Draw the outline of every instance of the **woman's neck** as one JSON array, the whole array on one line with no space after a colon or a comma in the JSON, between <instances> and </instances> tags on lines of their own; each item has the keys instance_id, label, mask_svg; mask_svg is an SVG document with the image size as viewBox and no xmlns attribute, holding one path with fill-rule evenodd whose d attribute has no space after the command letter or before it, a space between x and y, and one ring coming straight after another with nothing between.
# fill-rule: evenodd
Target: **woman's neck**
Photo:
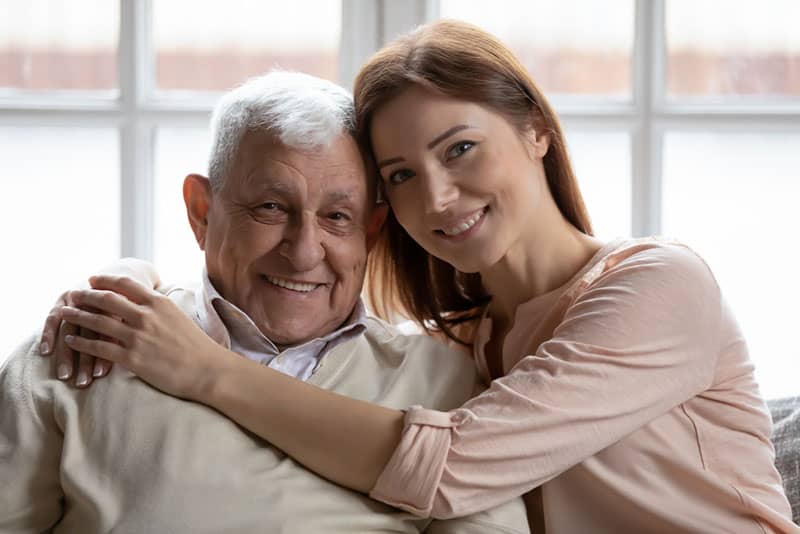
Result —
<instances>
[{"instance_id":1,"label":"woman's neck","mask_svg":"<svg viewBox=\"0 0 800 534\"><path fill-rule=\"evenodd\" d=\"M492 298L489 308L489 315L495 321L512 326L516 309L521 304L563 286L581 269L602 246L600 240L582 233L565 220L554 204L554 213L542 213L530 225L533 231L521 235L519 239L499 262L481 274L483 283ZM547 228L546 232L534 230Z\"/></svg>"}]
</instances>

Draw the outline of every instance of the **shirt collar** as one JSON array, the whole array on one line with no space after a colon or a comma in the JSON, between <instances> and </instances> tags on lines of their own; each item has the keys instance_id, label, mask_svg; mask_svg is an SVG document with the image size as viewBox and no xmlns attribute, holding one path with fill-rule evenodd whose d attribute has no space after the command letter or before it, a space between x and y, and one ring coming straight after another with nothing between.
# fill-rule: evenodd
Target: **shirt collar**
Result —
<instances>
[{"instance_id":1,"label":"shirt collar","mask_svg":"<svg viewBox=\"0 0 800 534\"><path fill-rule=\"evenodd\" d=\"M196 306L199 324L207 334L219 344L230 349L232 344L230 336L237 335L238 331L244 330L248 336L257 336L263 338L276 353L280 352L276 344L261 332L249 316L235 305L227 300L217 291L204 268L202 274L202 290L196 294ZM308 343L314 343L320 341L327 343L336 340L346 334L357 335L363 332L367 327L367 313L363 299L359 298L353 310L347 320L336 330L297 346L288 347L284 349L299 347Z\"/></svg>"}]
</instances>

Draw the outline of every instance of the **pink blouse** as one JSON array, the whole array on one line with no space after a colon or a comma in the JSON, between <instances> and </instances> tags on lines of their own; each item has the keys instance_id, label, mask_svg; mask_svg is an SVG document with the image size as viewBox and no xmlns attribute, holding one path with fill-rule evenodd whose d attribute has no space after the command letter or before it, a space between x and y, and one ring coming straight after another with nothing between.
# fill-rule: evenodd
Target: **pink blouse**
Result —
<instances>
[{"instance_id":1,"label":"pink blouse","mask_svg":"<svg viewBox=\"0 0 800 534\"><path fill-rule=\"evenodd\" d=\"M416 514L445 518L472 514L524 493L532 525L545 523L548 532L800 532L791 520L791 513L774 460L770 417L755 380L745 340L708 267L691 249L677 243L650 238L612 242L601 249L568 284L521 305L503 347L505 376L493 381L487 391L450 413L414 407L407 412L402 440L370 494L374 498ZM484 376L488 375L483 349L492 329L489 318L482 320L473 353ZM530 491L541 486L540 498Z\"/></svg>"}]
</instances>

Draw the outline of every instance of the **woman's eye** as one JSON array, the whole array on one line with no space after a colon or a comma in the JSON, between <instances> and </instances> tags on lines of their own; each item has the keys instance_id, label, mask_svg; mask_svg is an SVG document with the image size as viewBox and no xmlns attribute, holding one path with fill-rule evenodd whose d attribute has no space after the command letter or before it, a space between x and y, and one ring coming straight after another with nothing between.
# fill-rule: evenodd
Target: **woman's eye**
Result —
<instances>
[{"instance_id":1,"label":"woman's eye","mask_svg":"<svg viewBox=\"0 0 800 534\"><path fill-rule=\"evenodd\" d=\"M413 176L413 172L407 169L400 169L402 170L395 171L389 174L387 181L392 184L399 184L404 182Z\"/></svg>"},{"instance_id":2,"label":"woman's eye","mask_svg":"<svg viewBox=\"0 0 800 534\"><path fill-rule=\"evenodd\" d=\"M266 202L258 206L262 209L269 210L276 210L280 207L277 203L273 202Z\"/></svg>"},{"instance_id":3,"label":"woman's eye","mask_svg":"<svg viewBox=\"0 0 800 534\"><path fill-rule=\"evenodd\" d=\"M448 150L446 155L448 159L455 158L460 156L475 146L475 143L468 141L462 141L455 144L450 148Z\"/></svg>"}]
</instances>

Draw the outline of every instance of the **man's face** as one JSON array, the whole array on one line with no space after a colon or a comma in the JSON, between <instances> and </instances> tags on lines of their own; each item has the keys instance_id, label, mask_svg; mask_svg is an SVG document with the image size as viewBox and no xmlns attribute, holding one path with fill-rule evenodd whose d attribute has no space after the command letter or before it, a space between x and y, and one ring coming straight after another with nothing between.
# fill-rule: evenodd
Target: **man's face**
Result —
<instances>
[{"instance_id":1,"label":"man's face","mask_svg":"<svg viewBox=\"0 0 800 534\"><path fill-rule=\"evenodd\" d=\"M365 168L355 141L350 136L342 135L329 147L301 151L287 148L267 133L250 131L243 139L222 191L210 195L205 233L197 236L205 253L209 278L220 293L247 314L265 335L279 345L294 345L329 333L341 325L352 312L360 294L366 265L368 230L373 212L368 192Z\"/></svg>"}]
</instances>

